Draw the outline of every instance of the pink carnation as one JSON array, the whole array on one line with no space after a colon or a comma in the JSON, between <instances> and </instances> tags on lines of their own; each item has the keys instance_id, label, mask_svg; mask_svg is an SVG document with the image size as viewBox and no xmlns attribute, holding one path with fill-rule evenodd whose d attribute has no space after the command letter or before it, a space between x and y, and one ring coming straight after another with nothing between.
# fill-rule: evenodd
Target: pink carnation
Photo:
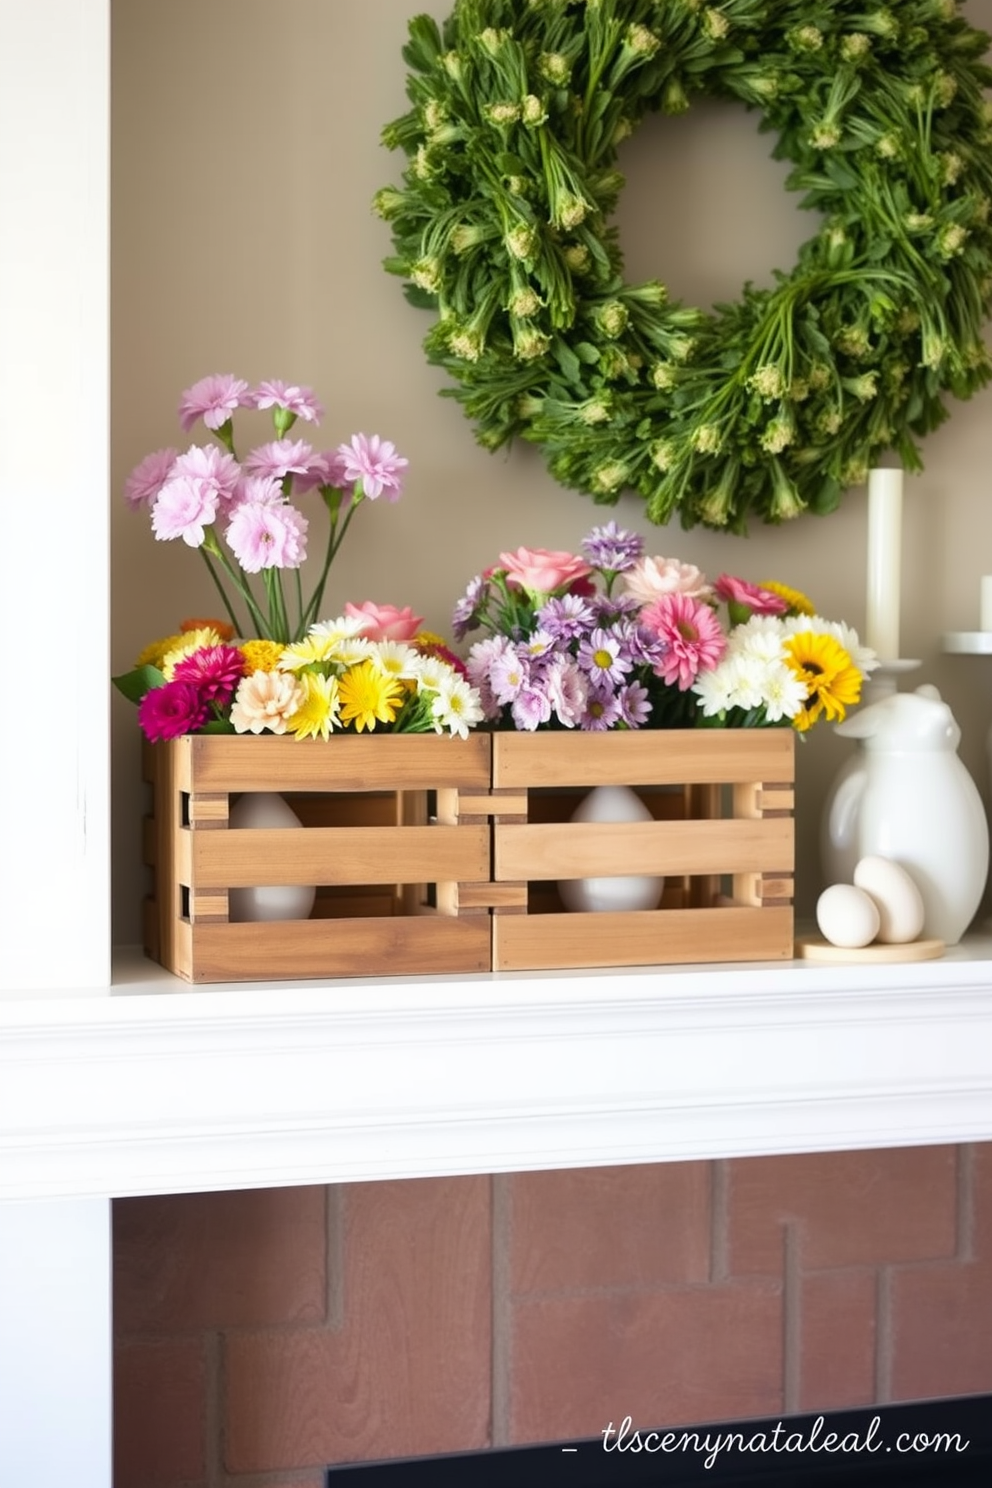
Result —
<instances>
[{"instance_id":1,"label":"pink carnation","mask_svg":"<svg viewBox=\"0 0 992 1488\"><path fill-rule=\"evenodd\" d=\"M133 470L125 483L125 499L131 510L143 506L151 507L163 486L169 478L178 452L173 448L166 448L147 455Z\"/></svg>"},{"instance_id":2,"label":"pink carnation","mask_svg":"<svg viewBox=\"0 0 992 1488\"><path fill-rule=\"evenodd\" d=\"M182 393L179 406L179 415L181 427L188 432L201 416L207 428L214 430L221 428L231 417L239 406L245 406L244 394L248 391L248 383L229 374L214 374L201 379Z\"/></svg>"},{"instance_id":3,"label":"pink carnation","mask_svg":"<svg viewBox=\"0 0 992 1488\"><path fill-rule=\"evenodd\" d=\"M402 471L410 462L397 454L394 444L375 435L370 436L360 433L353 436L351 442L338 446L338 454L342 457L344 478L349 483L361 482L363 492L368 499L375 500L385 491L390 502L398 499L402 488Z\"/></svg>"},{"instance_id":4,"label":"pink carnation","mask_svg":"<svg viewBox=\"0 0 992 1488\"><path fill-rule=\"evenodd\" d=\"M687 595L670 593L641 610L640 622L656 634L665 646L665 650L654 666L655 673L668 685L677 685L680 691L688 691L699 673L714 668L723 655L727 642L718 620L710 606Z\"/></svg>"},{"instance_id":5,"label":"pink carnation","mask_svg":"<svg viewBox=\"0 0 992 1488\"><path fill-rule=\"evenodd\" d=\"M192 547L201 547L205 539L205 528L213 523L217 515L218 497L217 489L204 480L181 476L168 481L162 488L152 508L152 529L157 540L173 540L181 537L186 544Z\"/></svg>"},{"instance_id":6,"label":"pink carnation","mask_svg":"<svg viewBox=\"0 0 992 1488\"><path fill-rule=\"evenodd\" d=\"M186 477L201 483L207 489L214 489L217 497L217 511L222 515L226 515L237 496L242 476L241 467L231 455L215 445L200 446L192 445L185 453L176 457L171 474L173 478Z\"/></svg>"},{"instance_id":7,"label":"pink carnation","mask_svg":"<svg viewBox=\"0 0 992 1488\"><path fill-rule=\"evenodd\" d=\"M341 489L347 482L345 461L338 451L334 450L313 455L306 470L296 475L294 482L294 491L298 494L303 494L317 488Z\"/></svg>"},{"instance_id":8,"label":"pink carnation","mask_svg":"<svg viewBox=\"0 0 992 1488\"><path fill-rule=\"evenodd\" d=\"M246 471L254 475L281 478L288 474L307 474L314 453L311 446L304 441L294 441L287 439L280 439L263 445L251 451L244 461Z\"/></svg>"},{"instance_id":9,"label":"pink carnation","mask_svg":"<svg viewBox=\"0 0 992 1488\"><path fill-rule=\"evenodd\" d=\"M203 726L209 716L209 705L196 685L187 681L173 680L146 693L139 704L138 721L146 736L153 743L170 739L194 732Z\"/></svg>"},{"instance_id":10,"label":"pink carnation","mask_svg":"<svg viewBox=\"0 0 992 1488\"><path fill-rule=\"evenodd\" d=\"M586 579L592 572L590 565L582 558L565 551L520 547L513 553L505 552L500 554L499 566L506 574L509 582L536 596L545 596L572 586L578 581Z\"/></svg>"},{"instance_id":11,"label":"pink carnation","mask_svg":"<svg viewBox=\"0 0 992 1488\"><path fill-rule=\"evenodd\" d=\"M727 603L747 609L753 614L776 616L784 614L788 608L788 603L782 596L740 579L723 573L717 580L714 589L716 596Z\"/></svg>"},{"instance_id":12,"label":"pink carnation","mask_svg":"<svg viewBox=\"0 0 992 1488\"><path fill-rule=\"evenodd\" d=\"M345 604L344 611L347 617L363 620L363 624L358 634L373 641L393 641L402 642L410 640L417 634L423 623L423 617L415 615L409 606L399 609L391 604L379 605L371 601L365 601L360 606L349 602Z\"/></svg>"},{"instance_id":13,"label":"pink carnation","mask_svg":"<svg viewBox=\"0 0 992 1488\"><path fill-rule=\"evenodd\" d=\"M201 695L206 701L223 706L229 701L244 672L245 665L244 656L239 648L226 645L201 647L176 663L173 672L173 680L191 683L197 687Z\"/></svg>"},{"instance_id":14,"label":"pink carnation","mask_svg":"<svg viewBox=\"0 0 992 1488\"><path fill-rule=\"evenodd\" d=\"M307 519L291 505L264 500L244 500L235 510L226 531L226 538L241 568L248 573L256 573L267 568L294 569L300 568L306 557Z\"/></svg>"},{"instance_id":15,"label":"pink carnation","mask_svg":"<svg viewBox=\"0 0 992 1488\"><path fill-rule=\"evenodd\" d=\"M289 384L280 380L266 380L248 392L243 401L248 405L260 410L279 407L306 421L319 423L325 411L310 388Z\"/></svg>"}]
</instances>

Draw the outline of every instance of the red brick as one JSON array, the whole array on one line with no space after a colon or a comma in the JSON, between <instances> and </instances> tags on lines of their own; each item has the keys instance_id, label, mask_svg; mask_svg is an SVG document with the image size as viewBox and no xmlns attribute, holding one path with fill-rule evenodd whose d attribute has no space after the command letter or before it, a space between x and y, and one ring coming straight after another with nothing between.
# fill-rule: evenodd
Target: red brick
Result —
<instances>
[{"instance_id":1,"label":"red brick","mask_svg":"<svg viewBox=\"0 0 992 1488\"><path fill-rule=\"evenodd\" d=\"M891 1390L894 1400L947 1397L951 1395L992 1392L992 1260L978 1264L956 1263L939 1266L924 1266L897 1271L891 1281L892 1332Z\"/></svg>"},{"instance_id":2,"label":"red brick","mask_svg":"<svg viewBox=\"0 0 992 1488\"><path fill-rule=\"evenodd\" d=\"M511 1179L510 1286L514 1293L707 1280L710 1266L710 1168L703 1162L661 1164L518 1174Z\"/></svg>"},{"instance_id":3,"label":"red brick","mask_svg":"<svg viewBox=\"0 0 992 1488\"><path fill-rule=\"evenodd\" d=\"M171 1488L181 1482L184 1488L197 1488L206 1475L206 1370L201 1341L193 1339L173 1342L131 1343L119 1346L115 1352L114 1387L114 1488ZM67 1481L72 1481L71 1443L67 1443Z\"/></svg>"},{"instance_id":4,"label":"red brick","mask_svg":"<svg viewBox=\"0 0 992 1488\"><path fill-rule=\"evenodd\" d=\"M802 1411L816 1411L870 1405L876 1398L876 1318L877 1275L871 1271L835 1271L806 1276L801 1280L799 1308L800 1384L797 1408Z\"/></svg>"},{"instance_id":5,"label":"red brick","mask_svg":"<svg viewBox=\"0 0 992 1488\"><path fill-rule=\"evenodd\" d=\"M735 1160L728 1167L728 1255L730 1275L779 1275L782 1262L782 1228L788 1221L797 1225L800 1267L811 1270L950 1257L957 1245L956 1148L933 1147L833 1153Z\"/></svg>"},{"instance_id":6,"label":"red brick","mask_svg":"<svg viewBox=\"0 0 992 1488\"><path fill-rule=\"evenodd\" d=\"M490 1181L485 1177L353 1185L343 1193L346 1260L343 1329L254 1330L234 1333L226 1339L226 1466L230 1472L257 1472L371 1458L465 1449L488 1444L490 1408L491 1292Z\"/></svg>"},{"instance_id":7,"label":"red brick","mask_svg":"<svg viewBox=\"0 0 992 1488\"><path fill-rule=\"evenodd\" d=\"M775 1414L783 1409L782 1306L779 1288L769 1283L754 1283L589 1297L535 1299L514 1305L512 1331L511 1436L517 1442L584 1438L599 1435L611 1421L617 1428L626 1415L642 1427Z\"/></svg>"},{"instance_id":8,"label":"red brick","mask_svg":"<svg viewBox=\"0 0 992 1488\"><path fill-rule=\"evenodd\" d=\"M187 1330L322 1320L326 1309L326 1190L321 1186L118 1200L114 1206L114 1305L117 1336L139 1333L175 1333Z\"/></svg>"},{"instance_id":9,"label":"red brick","mask_svg":"<svg viewBox=\"0 0 992 1488\"><path fill-rule=\"evenodd\" d=\"M974 1217L972 1242L974 1258L992 1262L992 1142L975 1145L970 1152Z\"/></svg>"}]
</instances>

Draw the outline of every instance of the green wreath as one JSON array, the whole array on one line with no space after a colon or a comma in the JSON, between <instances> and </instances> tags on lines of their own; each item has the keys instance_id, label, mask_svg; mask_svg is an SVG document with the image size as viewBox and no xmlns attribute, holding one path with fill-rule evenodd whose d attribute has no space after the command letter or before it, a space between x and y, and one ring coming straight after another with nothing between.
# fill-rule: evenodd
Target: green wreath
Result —
<instances>
[{"instance_id":1,"label":"green wreath","mask_svg":"<svg viewBox=\"0 0 992 1488\"><path fill-rule=\"evenodd\" d=\"M981 94L992 74L982 60L989 39L957 16L954 0L635 0L457 0L446 23L415 17L404 52L412 109L384 129L383 142L409 156L401 187L379 191L375 209L391 224L396 256L385 261L414 303L440 312L424 342L430 361L447 370L482 445L493 451L518 436L541 445L554 478L609 505L628 487L642 494L650 520L744 531L749 512L771 522L832 510L884 451L895 450L909 469L922 468L916 440L946 419L945 392L966 399L988 380L990 368L981 333L992 295L992 112ZM679 113L700 93L742 101L778 136L773 155L793 162L788 184L823 218L790 273L777 272L771 290L745 285L739 300L707 312L670 301L662 283L627 284L611 215L622 187L616 148L649 109Z\"/></svg>"}]
</instances>

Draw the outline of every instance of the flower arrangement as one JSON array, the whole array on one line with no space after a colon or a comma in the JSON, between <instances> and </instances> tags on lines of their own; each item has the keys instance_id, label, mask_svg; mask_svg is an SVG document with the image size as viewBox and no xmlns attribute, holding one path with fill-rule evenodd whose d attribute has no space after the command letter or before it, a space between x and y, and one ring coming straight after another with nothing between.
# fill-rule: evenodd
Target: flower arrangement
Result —
<instances>
[{"instance_id":1,"label":"flower arrangement","mask_svg":"<svg viewBox=\"0 0 992 1488\"><path fill-rule=\"evenodd\" d=\"M583 554L522 548L501 554L498 564L474 578L453 612L453 630L460 641L479 628L488 634L470 647L466 663L468 679L478 689L485 718L496 726L526 730L549 728L609 729L790 726L803 735L820 719L839 720L860 698L862 682L878 661L848 626L820 618L805 595L778 583L753 584L724 573L712 585L697 567L672 559L645 556L642 538L611 523L593 529L582 543Z\"/></svg>"},{"instance_id":2,"label":"flower arrangement","mask_svg":"<svg viewBox=\"0 0 992 1488\"><path fill-rule=\"evenodd\" d=\"M421 630L421 619L408 609L370 603L347 606L343 616L311 625L303 639L286 644L264 637L236 643L230 626L220 620L186 622L180 631L145 648L132 671L113 680L121 691L138 704L139 724L151 743L194 733L283 734L327 740L333 731L437 732L463 737L483 716L478 695L465 679L463 668L438 637Z\"/></svg>"},{"instance_id":3,"label":"flower arrangement","mask_svg":"<svg viewBox=\"0 0 992 1488\"><path fill-rule=\"evenodd\" d=\"M288 437L298 419L317 427L324 412L311 389L278 381L264 381L252 389L244 379L227 374L206 376L181 393L179 423L187 433L201 420L217 442L191 446L184 454L170 447L148 454L126 481L125 498L132 509L149 511L153 533L159 541L179 540L199 550L217 588L235 635L252 635L283 644L301 641L317 620L329 571L359 506L384 494L392 502L401 494L403 473L408 463L390 441L360 433L335 448L319 452L307 441ZM310 520L292 499L316 491L330 519L323 561L310 596L304 600L300 571L307 557ZM270 410L276 439L257 445L239 462L235 450L233 420L238 409ZM241 623L234 600L242 601L249 624ZM282 580L285 571L295 574L289 596ZM251 587L255 575L260 575L261 594Z\"/></svg>"}]
</instances>

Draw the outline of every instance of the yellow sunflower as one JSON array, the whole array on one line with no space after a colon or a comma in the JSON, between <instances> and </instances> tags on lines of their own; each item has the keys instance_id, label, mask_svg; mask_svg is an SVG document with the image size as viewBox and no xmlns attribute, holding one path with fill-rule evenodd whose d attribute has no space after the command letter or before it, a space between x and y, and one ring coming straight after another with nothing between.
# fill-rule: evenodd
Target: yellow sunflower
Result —
<instances>
[{"instance_id":1,"label":"yellow sunflower","mask_svg":"<svg viewBox=\"0 0 992 1488\"><path fill-rule=\"evenodd\" d=\"M378 669L372 661L365 660L347 671L340 680L339 688L341 719L345 724L353 722L357 731L374 729L376 722L392 723L406 695L402 682Z\"/></svg>"},{"instance_id":2,"label":"yellow sunflower","mask_svg":"<svg viewBox=\"0 0 992 1488\"><path fill-rule=\"evenodd\" d=\"M776 595L785 601L788 607L787 614L794 615L813 616L816 612L813 604L805 594L795 589L775 581L761 581L759 587Z\"/></svg>"},{"instance_id":3,"label":"yellow sunflower","mask_svg":"<svg viewBox=\"0 0 992 1488\"><path fill-rule=\"evenodd\" d=\"M287 719L287 730L299 739L322 737L326 741L331 730L338 721L338 683L335 677L325 677L321 674L308 672L300 677L301 684L305 687L306 695L299 709Z\"/></svg>"},{"instance_id":4,"label":"yellow sunflower","mask_svg":"<svg viewBox=\"0 0 992 1488\"><path fill-rule=\"evenodd\" d=\"M800 732L808 731L824 714L830 721L840 721L845 717L846 709L860 701L862 676L844 647L833 636L813 631L800 631L789 637L785 644L785 659L788 666L807 688L807 702L793 721L793 726Z\"/></svg>"}]
</instances>

